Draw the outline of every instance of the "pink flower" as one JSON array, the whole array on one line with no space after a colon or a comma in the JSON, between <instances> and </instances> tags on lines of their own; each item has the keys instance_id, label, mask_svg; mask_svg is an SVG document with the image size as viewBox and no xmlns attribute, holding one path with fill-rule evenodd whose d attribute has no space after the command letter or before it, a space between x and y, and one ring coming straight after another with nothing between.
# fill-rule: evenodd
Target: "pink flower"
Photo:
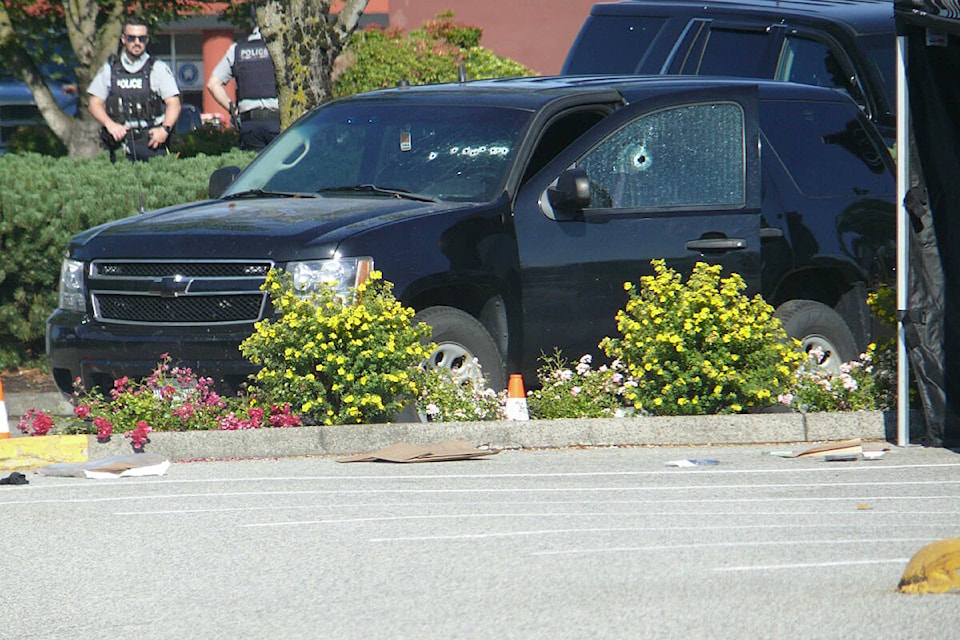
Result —
<instances>
[{"instance_id":1,"label":"pink flower","mask_svg":"<svg viewBox=\"0 0 960 640\"><path fill-rule=\"evenodd\" d=\"M192 418L195 412L194 407L192 403L185 403L171 412L185 422Z\"/></svg>"},{"instance_id":2,"label":"pink flower","mask_svg":"<svg viewBox=\"0 0 960 640\"><path fill-rule=\"evenodd\" d=\"M22 433L37 436L43 436L48 434L53 428L53 421L52 417L41 410L31 408L23 415L18 423L18 428Z\"/></svg>"},{"instance_id":3,"label":"pink flower","mask_svg":"<svg viewBox=\"0 0 960 640\"><path fill-rule=\"evenodd\" d=\"M86 405L79 405L74 408L74 413L78 418L82 419L86 419L90 414L90 407Z\"/></svg>"},{"instance_id":4,"label":"pink flower","mask_svg":"<svg viewBox=\"0 0 960 640\"><path fill-rule=\"evenodd\" d=\"M152 432L152 428L144 421L137 421L135 429L125 432L125 437L130 438L132 444L135 449L142 449L148 441L148 434Z\"/></svg>"},{"instance_id":5,"label":"pink flower","mask_svg":"<svg viewBox=\"0 0 960 640\"><path fill-rule=\"evenodd\" d=\"M113 430L113 426L106 418L100 417L95 417L93 423L97 430L97 434L98 440L107 440L111 437Z\"/></svg>"},{"instance_id":6,"label":"pink flower","mask_svg":"<svg viewBox=\"0 0 960 640\"><path fill-rule=\"evenodd\" d=\"M263 419L265 414L265 410L261 408L250 408L247 413L254 428L258 428L262 426Z\"/></svg>"},{"instance_id":7,"label":"pink flower","mask_svg":"<svg viewBox=\"0 0 960 640\"><path fill-rule=\"evenodd\" d=\"M269 424L273 427L279 428L301 426L302 423L300 417L292 413L290 404L286 403L280 406L272 405L270 408L271 415L268 419Z\"/></svg>"}]
</instances>

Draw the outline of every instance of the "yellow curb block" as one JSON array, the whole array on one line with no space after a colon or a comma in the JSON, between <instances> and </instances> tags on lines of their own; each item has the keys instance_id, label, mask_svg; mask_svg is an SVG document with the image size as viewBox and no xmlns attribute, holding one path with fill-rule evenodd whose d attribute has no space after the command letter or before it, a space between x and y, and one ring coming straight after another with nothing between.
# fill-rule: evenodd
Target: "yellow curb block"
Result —
<instances>
[{"instance_id":1,"label":"yellow curb block","mask_svg":"<svg viewBox=\"0 0 960 640\"><path fill-rule=\"evenodd\" d=\"M28 437L20 437L0 440L0 470L17 470L38 467L60 462L88 462L88 436L82 435L63 435Z\"/></svg>"}]
</instances>

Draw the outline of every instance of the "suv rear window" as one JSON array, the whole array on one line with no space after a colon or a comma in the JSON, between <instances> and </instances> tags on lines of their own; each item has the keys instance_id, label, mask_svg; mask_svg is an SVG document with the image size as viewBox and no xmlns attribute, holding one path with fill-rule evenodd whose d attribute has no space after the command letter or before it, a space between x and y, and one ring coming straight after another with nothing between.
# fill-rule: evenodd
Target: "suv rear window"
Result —
<instances>
[{"instance_id":1,"label":"suv rear window","mask_svg":"<svg viewBox=\"0 0 960 640\"><path fill-rule=\"evenodd\" d=\"M816 103L816 109L809 103L801 101L766 101L761 111L761 126L773 149L767 149L781 158L786 170L802 193L811 197L863 197L867 195L890 195L891 184L883 153L877 146L857 116L859 112L854 104ZM800 131L805 131L804 135L796 135Z\"/></svg>"},{"instance_id":2,"label":"suv rear window","mask_svg":"<svg viewBox=\"0 0 960 640\"><path fill-rule=\"evenodd\" d=\"M639 67L644 56L666 21L664 17L618 16L592 16L581 31L577 57L569 62L570 66L565 70L565 74L601 73L624 74L634 74Z\"/></svg>"}]
</instances>

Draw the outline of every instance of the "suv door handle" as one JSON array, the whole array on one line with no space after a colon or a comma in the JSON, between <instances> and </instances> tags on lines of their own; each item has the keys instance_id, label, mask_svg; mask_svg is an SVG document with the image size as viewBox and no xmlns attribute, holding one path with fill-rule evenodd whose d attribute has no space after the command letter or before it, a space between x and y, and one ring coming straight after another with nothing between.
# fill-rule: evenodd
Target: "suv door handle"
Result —
<instances>
[{"instance_id":1,"label":"suv door handle","mask_svg":"<svg viewBox=\"0 0 960 640\"><path fill-rule=\"evenodd\" d=\"M748 245L746 239L740 238L704 238L702 239L692 240L685 242L685 249L692 251L718 251L741 250L745 249Z\"/></svg>"}]
</instances>

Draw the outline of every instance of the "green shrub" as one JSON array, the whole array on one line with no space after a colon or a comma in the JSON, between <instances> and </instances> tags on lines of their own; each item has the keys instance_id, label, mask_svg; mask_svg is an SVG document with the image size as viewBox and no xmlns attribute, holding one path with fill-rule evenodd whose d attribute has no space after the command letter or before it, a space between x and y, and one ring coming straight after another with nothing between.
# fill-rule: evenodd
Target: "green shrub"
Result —
<instances>
[{"instance_id":1,"label":"green shrub","mask_svg":"<svg viewBox=\"0 0 960 640\"><path fill-rule=\"evenodd\" d=\"M18 154L35 153L55 157L61 157L67 155L67 149L63 142L57 137L47 125L42 125L23 126L16 128L8 143L8 152Z\"/></svg>"},{"instance_id":2,"label":"green shrub","mask_svg":"<svg viewBox=\"0 0 960 640\"><path fill-rule=\"evenodd\" d=\"M868 410L885 410L897 406L897 340L895 336L879 343L871 343L865 352L856 360L841 364L840 373L832 374L816 364L823 355L819 350L810 351L810 358L797 370L794 382L789 392L780 396L779 401L801 412ZM896 326L895 289L882 285L878 290L869 294L867 300L873 316L884 327L892 331ZM911 401L917 396L915 380L911 380Z\"/></svg>"},{"instance_id":3,"label":"green shrub","mask_svg":"<svg viewBox=\"0 0 960 640\"><path fill-rule=\"evenodd\" d=\"M487 386L484 379L469 378L459 381L448 368L429 367L422 363L415 378L419 391L416 403L417 408L422 417L428 421L447 422L470 421L484 421L504 419L505 391L498 393Z\"/></svg>"},{"instance_id":4,"label":"green shrub","mask_svg":"<svg viewBox=\"0 0 960 640\"><path fill-rule=\"evenodd\" d=\"M541 357L542 366L538 370L538 381L540 388L528 394L528 407L531 418L543 419L584 417L589 418L615 417L624 415L626 405L623 399L625 392L635 386L635 382L621 371L619 362L614 368L602 365L597 369L592 369L592 356L583 355L575 366L570 364L558 350L551 355Z\"/></svg>"},{"instance_id":5,"label":"green shrub","mask_svg":"<svg viewBox=\"0 0 960 640\"><path fill-rule=\"evenodd\" d=\"M237 130L232 128L223 128L214 123L204 123L200 127L185 134L176 135L171 145L171 150L181 158L188 158L200 155L220 155L228 152L237 147L239 143L239 136Z\"/></svg>"},{"instance_id":6,"label":"green shrub","mask_svg":"<svg viewBox=\"0 0 960 640\"><path fill-rule=\"evenodd\" d=\"M246 166L254 156L253 152L234 151L218 156L199 156L192 158L163 157L136 164L124 161L111 164L105 151L93 159L57 158L30 153L22 155L6 154L0 157L0 369L9 368L42 355L46 319L56 307L60 265L70 237L94 226L136 214L139 210L141 193L147 210L206 198L208 178L214 169L227 165Z\"/></svg>"},{"instance_id":7,"label":"green shrub","mask_svg":"<svg viewBox=\"0 0 960 640\"><path fill-rule=\"evenodd\" d=\"M840 373L831 373L817 364L823 356L822 350L815 348L809 352L809 357L796 372L796 378L789 391L777 397L780 402L802 412L875 410L893 407L882 390L893 372L876 365L875 345L871 344L859 359L840 365Z\"/></svg>"},{"instance_id":8,"label":"green shrub","mask_svg":"<svg viewBox=\"0 0 960 640\"><path fill-rule=\"evenodd\" d=\"M746 408L770 404L789 386L793 373L805 357L796 342L788 339L771 306L758 295L751 299L741 294L746 285L737 273L721 280L719 265L696 264L687 282L683 283L679 274L666 267L663 260L653 260L654 275L641 277L639 289L625 282L629 297L626 307L616 315L621 338L604 338L600 345L607 355L618 361L636 381L638 387L626 390L624 395L637 409L660 415L689 415L740 412Z\"/></svg>"},{"instance_id":9,"label":"green shrub","mask_svg":"<svg viewBox=\"0 0 960 640\"><path fill-rule=\"evenodd\" d=\"M463 63L468 79L480 79L534 75L531 70L512 60L497 56L479 46L481 29L457 24L452 21L452 14L447 13L426 24L424 28L405 35L398 30L382 30L374 28L356 32L352 35L345 59L353 61L336 79L334 85L334 97L341 97L370 90L393 87L404 81L413 85L431 84L458 80L458 66Z\"/></svg>"},{"instance_id":10,"label":"green shrub","mask_svg":"<svg viewBox=\"0 0 960 640\"><path fill-rule=\"evenodd\" d=\"M255 376L249 391L266 402L290 402L310 424L338 424L388 421L417 397L416 370L433 347L423 344L430 337L430 327L425 324L412 325L413 309L405 307L391 294L392 285L382 280L381 273L374 271L367 282L356 287L353 301L345 302L327 285L319 293L299 295L293 291L290 275L271 270L264 285L279 316L256 323L254 334L241 343L241 352L252 362L262 367Z\"/></svg>"}]
</instances>

